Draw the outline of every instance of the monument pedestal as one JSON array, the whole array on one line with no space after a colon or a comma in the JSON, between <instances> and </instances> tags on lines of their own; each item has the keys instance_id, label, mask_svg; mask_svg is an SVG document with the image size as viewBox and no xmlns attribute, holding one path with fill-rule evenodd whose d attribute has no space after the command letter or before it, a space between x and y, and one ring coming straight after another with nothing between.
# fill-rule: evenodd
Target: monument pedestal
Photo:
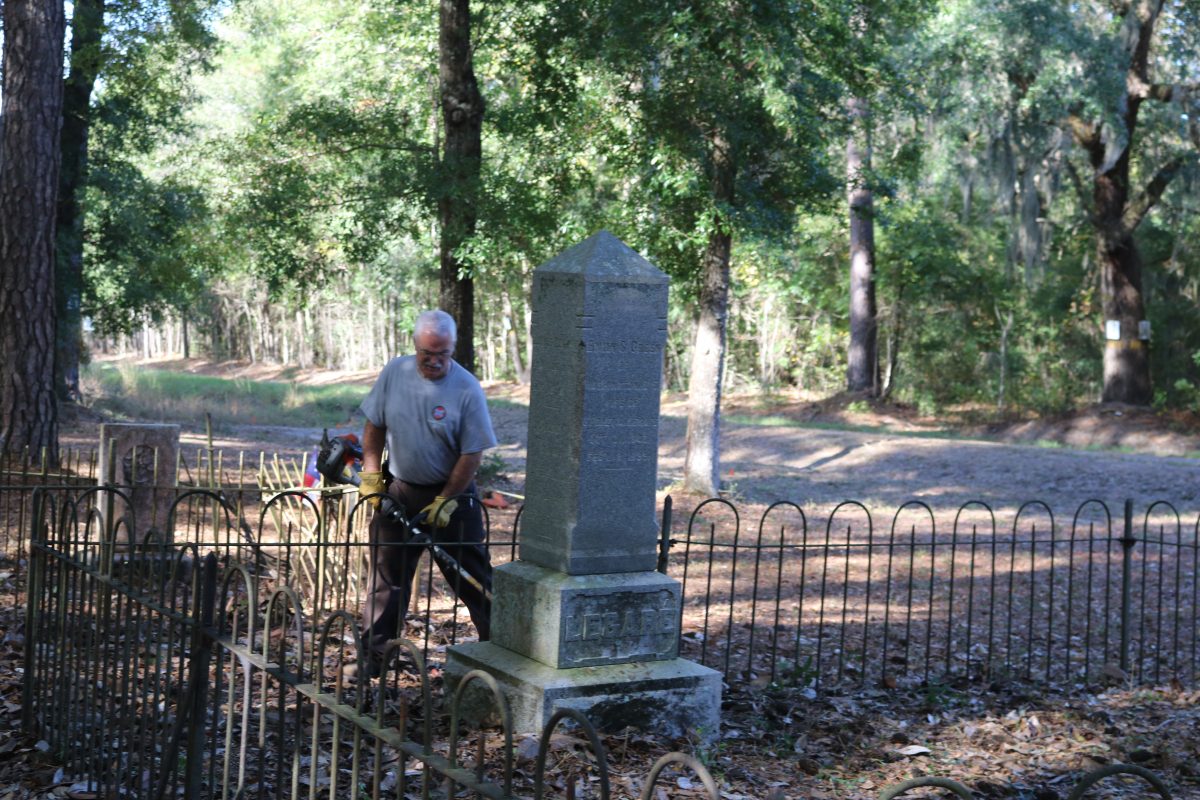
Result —
<instances>
[{"instance_id":1,"label":"monument pedestal","mask_svg":"<svg viewBox=\"0 0 1200 800\"><path fill-rule=\"evenodd\" d=\"M558 669L525 657L490 642L472 642L449 649L445 680L454 687L470 669L486 670L498 681L511 706L514 731L539 732L557 708L573 708L581 711L601 730L613 732L632 727L671 737L691 736L707 742L719 736L721 681L719 672L684 659ZM478 686L479 691L467 690L460 713L470 725L493 715L492 695Z\"/></svg>"},{"instance_id":2,"label":"monument pedestal","mask_svg":"<svg viewBox=\"0 0 1200 800\"><path fill-rule=\"evenodd\" d=\"M679 582L657 572L571 575L519 560L496 568L493 579L492 641L509 650L558 669L672 659L678 655L680 594Z\"/></svg>"},{"instance_id":3,"label":"monument pedestal","mask_svg":"<svg viewBox=\"0 0 1200 800\"><path fill-rule=\"evenodd\" d=\"M721 688L721 673L678 657L680 593L679 582L655 572L570 575L522 560L500 566L494 571L493 641L457 645L447 652L446 683L454 687L469 670L482 669L497 679L510 703L515 731L539 732L558 707L582 710L599 729L613 731L632 726L667 736L694 736L706 741L718 735ZM494 711L490 694L468 689L461 713L470 722L480 722Z\"/></svg>"}]
</instances>

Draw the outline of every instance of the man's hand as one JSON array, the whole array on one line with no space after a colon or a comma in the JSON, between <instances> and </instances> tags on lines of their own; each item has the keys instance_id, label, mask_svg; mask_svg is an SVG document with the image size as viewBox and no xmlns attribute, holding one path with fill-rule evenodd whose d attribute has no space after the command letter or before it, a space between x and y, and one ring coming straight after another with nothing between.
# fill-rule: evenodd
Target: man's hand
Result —
<instances>
[{"instance_id":1,"label":"man's hand","mask_svg":"<svg viewBox=\"0 0 1200 800\"><path fill-rule=\"evenodd\" d=\"M378 495L386 493L386 485L382 471L364 471L359 473L360 480L359 493L361 498L367 498L373 509L378 512L382 498ZM371 497L368 495L376 495Z\"/></svg>"},{"instance_id":2,"label":"man's hand","mask_svg":"<svg viewBox=\"0 0 1200 800\"><path fill-rule=\"evenodd\" d=\"M451 517L458 505L458 500L437 496L434 501L422 509L421 513L425 515L427 520L438 528L445 528L449 523Z\"/></svg>"}]
</instances>

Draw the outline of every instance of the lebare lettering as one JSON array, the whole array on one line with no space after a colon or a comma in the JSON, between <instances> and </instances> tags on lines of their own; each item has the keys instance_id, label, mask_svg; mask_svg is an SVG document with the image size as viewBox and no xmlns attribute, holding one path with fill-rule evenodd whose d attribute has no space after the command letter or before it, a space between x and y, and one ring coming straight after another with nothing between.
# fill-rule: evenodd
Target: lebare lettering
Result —
<instances>
[{"instance_id":1,"label":"lebare lettering","mask_svg":"<svg viewBox=\"0 0 1200 800\"><path fill-rule=\"evenodd\" d=\"M584 619L583 638L587 640L599 640L604 638L604 614L594 613L585 615Z\"/></svg>"}]
</instances>

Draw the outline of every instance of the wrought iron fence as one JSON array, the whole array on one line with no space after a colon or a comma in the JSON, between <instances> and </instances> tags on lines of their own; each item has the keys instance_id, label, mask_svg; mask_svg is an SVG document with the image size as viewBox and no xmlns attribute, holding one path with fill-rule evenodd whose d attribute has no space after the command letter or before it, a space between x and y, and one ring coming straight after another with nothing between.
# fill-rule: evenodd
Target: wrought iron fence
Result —
<instances>
[{"instance_id":1,"label":"wrought iron fence","mask_svg":"<svg viewBox=\"0 0 1200 800\"><path fill-rule=\"evenodd\" d=\"M1175 507L1161 501L1136 511L1129 502L1116 514L1101 500L1087 500L1067 516L1040 502L1028 502L1003 517L982 501L947 510L914 500L882 519L863 504L850 501L822 514L785 502L770 505L748 526L737 507L723 498L703 501L683 515L672 510L669 497L664 506L659 568L683 583L681 654L723 671L731 686L763 681L798 682L820 688L837 684L993 681L1016 677L1072 688L1106 680L1195 683L1200 659L1199 521L1187 527ZM186 486L158 488L157 500L171 505L169 530L154 535L215 550L223 560L245 563L263 582L293 587L315 618L338 611L358 612L370 577L366 530L369 511L351 492L297 488L301 464L262 457L249 469L243 456L236 470L200 451L197 469L225 478L217 490ZM446 647L470 632L465 611L426 558L406 632L434 662ZM0 473L0 516L11 531L29 530L31 488L42 481L64 480L30 465ZM48 489L59 512L80 520L105 518L104 506L120 490L60 485ZM515 559L519 538L519 508L487 517L488 540L493 564ZM117 541L146 536L133 519L113 533Z\"/></svg>"},{"instance_id":2,"label":"wrought iron fence","mask_svg":"<svg viewBox=\"0 0 1200 800\"><path fill-rule=\"evenodd\" d=\"M148 485L136 487L137 492L149 494L151 505L167 506L181 489L205 488L217 491L233 505L240 517L254 516L264 492L269 496L284 489L301 487L305 457L293 458L265 454L231 453L213 448L200 447L190 451L182 448L175 452L175 482L168 484L160 480L160 456L151 448L153 469ZM45 451L0 452L0 555L20 565L29 533L30 510L29 505L33 489L40 486L71 488L99 486L101 456L95 448L61 448L58 464L51 463Z\"/></svg>"},{"instance_id":3,"label":"wrought iron fence","mask_svg":"<svg viewBox=\"0 0 1200 800\"><path fill-rule=\"evenodd\" d=\"M469 759L503 776L496 735L480 735L485 755L472 756L412 734L434 717L425 688L394 675L377 684L347 683L342 668L360 649L356 617L367 579L365 506L353 494L160 487L170 503L166 529L142 531L135 514L115 516L112 504L132 499L119 487L49 485L20 487L33 541L27 610L26 721L62 752L89 782L146 796L278 796L361 790L368 796L403 796L410 776L428 790L436 773L485 796L505 796L504 782L463 771ZM925 503L906 503L880 531L865 505L845 502L814 523L795 504L773 504L745 534L737 508L724 500L707 500L690 511L680 537L669 497L664 508L660 569L682 580L682 654L722 670L732 686L758 681L799 682L819 689L841 683L996 681L1010 676L1080 687L1098 679L1195 682L1198 644L1197 526L1187 530L1172 506L1156 502L1137 515L1128 501L1116 525L1106 504L1088 500L1063 527L1044 503L1023 504L1003 525L983 503L970 503L941 518ZM441 660L445 647L469 632L465 614L430 565L423 576L405 651L416 665ZM501 527L488 520L494 562L515 557L520 512L508 512Z\"/></svg>"},{"instance_id":4,"label":"wrought iron fence","mask_svg":"<svg viewBox=\"0 0 1200 800\"><path fill-rule=\"evenodd\" d=\"M391 647L411 660L412 672L389 671L376 681L349 679L345 667L363 654L355 617L342 610L317 618L292 587L263 575L260 562L245 564L210 553L193 569L202 547L150 537L122 550L115 526L104 526L73 497L64 506L53 491L40 490L34 497L34 531L26 623L25 726L48 740L81 790L101 796L216 798L453 796L460 788L481 797L544 796L550 738L560 726L570 725L586 736L593 758L572 765L566 796L575 797L574 782L590 779L600 797L609 798L609 768L604 746L586 717L571 709L554 714L541 735L529 787L514 785L515 752L507 702L489 675L469 672L441 708L435 703L421 647L399 639ZM465 686L476 681L490 689L503 724L498 732L482 730L461 736L458 710ZM642 781L642 797L651 798L665 769L692 771L711 800L720 796L708 771L690 756L675 752L660 760ZM216 493L192 493L179 499L213 505L232 518L232 508Z\"/></svg>"},{"instance_id":5,"label":"wrought iron fence","mask_svg":"<svg viewBox=\"0 0 1200 800\"><path fill-rule=\"evenodd\" d=\"M34 488L47 485L78 486L95 485L95 456L93 451L64 450L59 466L52 464L44 450L36 454L26 449L19 452L0 451L0 557L19 565L25 557L25 541L30 529L31 513L29 502Z\"/></svg>"},{"instance_id":6,"label":"wrought iron fence","mask_svg":"<svg viewBox=\"0 0 1200 800\"><path fill-rule=\"evenodd\" d=\"M714 498L693 509L680 538L670 538L669 572L683 581L682 653L724 672L728 682L793 681L820 687L838 683L883 684L1002 680L1013 677L1076 688L1102 679L1196 683L1200 589L1197 577L1200 522L1185 530L1179 512L1168 503L1154 503L1137 517L1129 500L1115 523L1107 504L1095 499L1082 504L1064 527L1045 503L1024 503L1004 525L986 503L972 501L940 519L926 502L909 502L896 511L882 530L862 503L842 503L817 525L794 503L777 503L767 508L747 533L736 506Z\"/></svg>"}]
</instances>

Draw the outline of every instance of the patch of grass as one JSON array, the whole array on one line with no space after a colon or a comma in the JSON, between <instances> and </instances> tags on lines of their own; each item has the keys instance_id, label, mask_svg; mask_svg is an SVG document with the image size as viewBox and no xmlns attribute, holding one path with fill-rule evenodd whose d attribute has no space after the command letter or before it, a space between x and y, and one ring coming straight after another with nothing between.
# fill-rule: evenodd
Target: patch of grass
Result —
<instances>
[{"instance_id":1,"label":"patch of grass","mask_svg":"<svg viewBox=\"0 0 1200 800\"><path fill-rule=\"evenodd\" d=\"M528 404L526 403L498 397L488 397L487 402L490 409L500 408L501 409L523 409L528 410Z\"/></svg>"},{"instance_id":2,"label":"patch of grass","mask_svg":"<svg viewBox=\"0 0 1200 800\"><path fill-rule=\"evenodd\" d=\"M966 434L945 428L917 431L896 429L885 425L862 425L827 422L800 421L779 415L760 416L737 414L725 414L722 419L734 424L757 427L786 427L804 429L885 434L891 436L925 439L960 441L998 442L1009 445L1024 446L1046 449L1057 449L1092 452L1136 454L1144 451L1125 445L1092 444L1088 445L1069 445L1050 439L1041 438L1027 441L1006 441L1001 438ZM1191 451L1179 456L1172 457L1195 459L1200 458L1200 451Z\"/></svg>"},{"instance_id":3,"label":"patch of grass","mask_svg":"<svg viewBox=\"0 0 1200 800\"><path fill-rule=\"evenodd\" d=\"M332 427L349 419L369 390L361 385L304 386L286 382L219 378L172 371L141 368L125 365L92 364L85 369L84 378L88 393L94 397L93 408L119 416L147 420L196 423L208 412L216 425L243 424L276 425L294 427Z\"/></svg>"},{"instance_id":4,"label":"patch of grass","mask_svg":"<svg viewBox=\"0 0 1200 800\"><path fill-rule=\"evenodd\" d=\"M808 423L801 423L787 417L775 415L755 416L735 414L727 414L722 417L732 423L761 427L803 427Z\"/></svg>"},{"instance_id":5,"label":"patch of grass","mask_svg":"<svg viewBox=\"0 0 1200 800\"><path fill-rule=\"evenodd\" d=\"M964 440L970 438L951 430L941 429L918 431L899 430L885 425L863 425L823 422L800 421L777 415L757 416L734 414L723 415L723 419L735 424L758 427L790 427L804 429L829 430L866 433L879 433L916 438L951 439Z\"/></svg>"}]
</instances>

